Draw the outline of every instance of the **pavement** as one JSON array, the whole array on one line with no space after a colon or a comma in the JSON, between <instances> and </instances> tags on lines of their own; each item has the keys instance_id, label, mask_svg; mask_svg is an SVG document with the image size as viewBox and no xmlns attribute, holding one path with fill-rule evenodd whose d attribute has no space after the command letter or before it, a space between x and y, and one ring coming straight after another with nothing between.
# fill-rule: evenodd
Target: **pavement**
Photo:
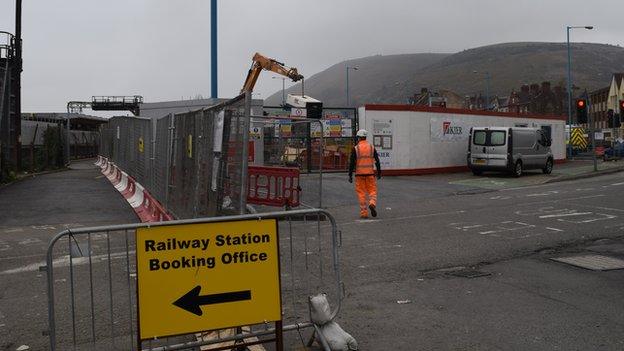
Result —
<instances>
[{"instance_id":1,"label":"pavement","mask_svg":"<svg viewBox=\"0 0 624 351\"><path fill-rule=\"evenodd\" d=\"M571 163L559 167L549 176L531 172L518 179L499 175L487 175L481 178L466 174L383 178L380 182L379 217L371 220L359 220L355 195L344 174L329 174L324 177L323 204L335 216L342 234L341 268L346 297L337 322L356 338L364 350L624 350L624 305L620 302L624 289L624 270L594 271L556 262L550 259L589 253L624 259L624 172L554 182L550 180L591 173L579 170L589 164ZM47 328L47 309L45 277L37 268L43 264L47 243L53 235L68 227L136 222L137 218L124 200L101 174L88 163L77 163L69 170L24 180L0 189L0 350L15 350L22 345L29 345L32 350L45 350L48 340L41 332ZM302 177L305 203L315 204L315 174ZM295 223L294 233L302 233L317 223ZM89 336L88 322L82 315L80 333ZM296 347L298 336L289 339L290 347ZM601 164L601 169L616 169L611 164ZM463 272L474 278L461 277ZM289 242L285 235L281 244Z\"/></svg>"},{"instance_id":2,"label":"pavement","mask_svg":"<svg viewBox=\"0 0 624 351\"><path fill-rule=\"evenodd\" d=\"M87 226L136 222L138 219L125 200L102 174L92 166L93 159L74 163L69 170L30 177L0 188L0 350L14 350L23 345L28 345L31 350L47 350L48 339L42 332L47 329L47 302L45 273L39 272L37 267L45 265L45 256L48 243L53 236L66 229Z\"/></svg>"}]
</instances>

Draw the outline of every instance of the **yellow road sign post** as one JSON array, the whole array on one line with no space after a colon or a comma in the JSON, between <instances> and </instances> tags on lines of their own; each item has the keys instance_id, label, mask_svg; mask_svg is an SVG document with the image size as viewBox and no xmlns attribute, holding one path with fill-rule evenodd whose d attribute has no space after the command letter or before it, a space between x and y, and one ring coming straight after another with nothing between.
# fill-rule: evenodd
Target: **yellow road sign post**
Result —
<instances>
[{"instance_id":1,"label":"yellow road sign post","mask_svg":"<svg viewBox=\"0 0 624 351\"><path fill-rule=\"evenodd\" d=\"M140 340L270 322L281 323L281 306L277 220L272 219L194 224L169 225L136 229L139 335Z\"/></svg>"}]
</instances>

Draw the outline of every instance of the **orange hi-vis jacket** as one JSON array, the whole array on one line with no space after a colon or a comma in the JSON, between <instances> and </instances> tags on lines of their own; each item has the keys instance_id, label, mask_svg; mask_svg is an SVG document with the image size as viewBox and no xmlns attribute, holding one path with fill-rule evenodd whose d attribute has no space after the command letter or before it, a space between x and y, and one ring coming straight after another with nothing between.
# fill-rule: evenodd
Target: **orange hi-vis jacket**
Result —
<instances>
[{"instance_id":1,"label":"orange hi-vis jacket","mask_svg":"<svg viewBox=\"0 0 624 351\"><path fill-rule=\"evenodd\" d=\"M374 155L374 148L368 141L362 140L355 146L356 158L357 156L355 171L356 176L359 175L375 175L374 164L375 160Z\"/></svg>"}]
</instances>

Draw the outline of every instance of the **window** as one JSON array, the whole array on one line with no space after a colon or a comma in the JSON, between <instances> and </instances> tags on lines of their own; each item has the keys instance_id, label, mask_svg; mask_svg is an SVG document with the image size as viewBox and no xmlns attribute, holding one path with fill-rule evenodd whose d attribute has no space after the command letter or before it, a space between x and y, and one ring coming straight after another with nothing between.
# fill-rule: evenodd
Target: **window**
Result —
<instances>
[{"instance_id":1,"label":"window","mask_svg":"<svg viewBox=\"0 0 624 351\"><path fill-rule=\"evenodd\" d=\"M473 143L476 145L486 146L486 131L475 131L473 135Z\"/></svg>"},{"instance_id":2,"label":"window","mask_svg":"<svg viewBox=\"0 0 624 351\"><path fill-rule=\"evenodd\" d=\"M492 146L500 146L505 145L506 133L507 132L501 131L492 131L490 135L490 143L488 143Z\"/></svg>"},{"instance_id":3,"label":"window","mask_svg":"<svg viewBox=\"0 0 624 351\"><path fill-rule=\"evenodd\" d=\"M486 131L480 130L473 133L473 144L481 146L501 146L506 144L506 131Z\"/></svg>"}]
</instances>

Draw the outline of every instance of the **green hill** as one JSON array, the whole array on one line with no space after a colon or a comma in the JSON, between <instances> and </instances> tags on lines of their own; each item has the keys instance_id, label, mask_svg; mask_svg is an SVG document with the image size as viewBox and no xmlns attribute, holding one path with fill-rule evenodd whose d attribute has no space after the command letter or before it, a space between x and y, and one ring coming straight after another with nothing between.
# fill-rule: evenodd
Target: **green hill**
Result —
<instances>
[{"instance_id":1,"label":"green hill","mask_svg":"<svg viewBox=\"0 0 624 351\"><path fill-rule=\"evenodd\" d=\"M485 92L485 71L491 74L490 90L491 94L506 95L513 89L518 90L522 84L539 83L543 81L551 81L553 86L565 82L567 58L566 43L521 42L492 45L467 50L453 54L411 54L383 56L379 55L345 61L337 64L306 79L305 84L305 93L324 102L324 106L342 106L346 105L345 82L345 66L359 66L359 71L350 71L349 81L352 105L361 105L365 103L405 103L409 97L424 87L431 89L447 89L462 95ZM572 45L572 74L574 84L582 89L594 90L609 85L612 73L624 71L624 48L605 44L576 43ZM266 99L265 105L278 105L281 101L281 90ZM288 89L287 93L300 93L302 87L298 84Z\"/></svg>"}]
</instances>

